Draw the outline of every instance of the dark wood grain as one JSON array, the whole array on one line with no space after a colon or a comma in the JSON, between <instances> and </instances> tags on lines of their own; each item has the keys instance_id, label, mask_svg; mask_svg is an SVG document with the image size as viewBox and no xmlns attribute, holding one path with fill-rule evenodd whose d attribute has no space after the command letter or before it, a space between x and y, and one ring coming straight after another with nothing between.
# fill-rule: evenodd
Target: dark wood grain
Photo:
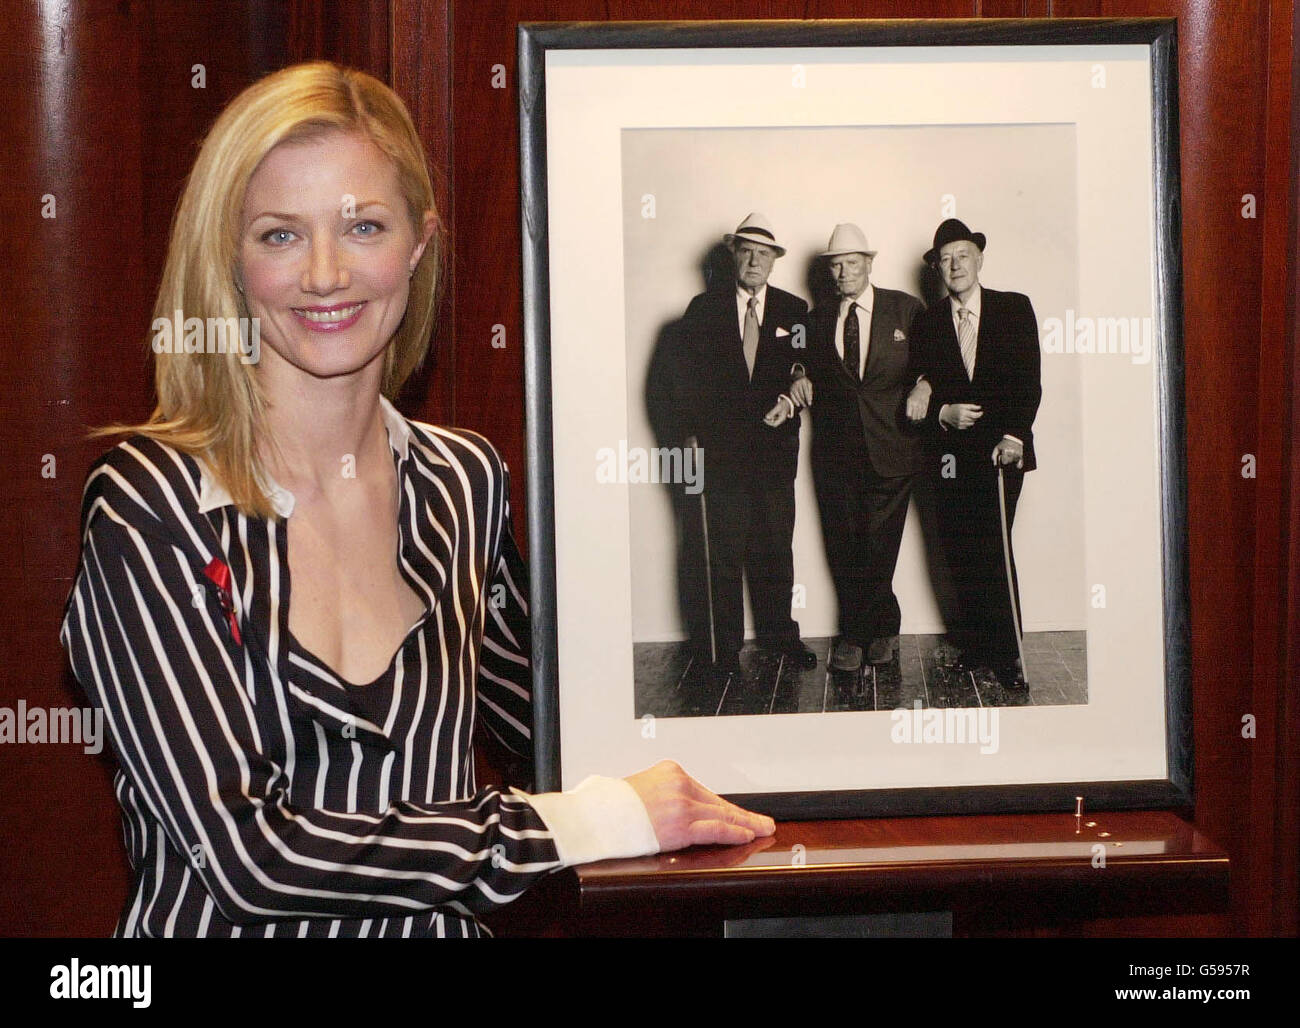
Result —
<instances>
[{"instance_id":1,"label":"dark wood grain","mask_svg":"<svg viewBox=\"0 0 1300 1028\"><path fill-rule=\"evenodd\" d=\"M1300 8L1287 1L1274 5L1272 28L1279 42L1272 49L1280 54L1281 68L1267 96L1269 107L1289 112L1289 118L1277 118L1289 136L1287 170L1279 186L1270 190L1269 196L1290 211L1290 230L1282 241L1281 252L1270 250L1271 263L1283 281L1279 290L1291 320L1281 344L1290 349L1286 379L1289 387L1283 425L1290 426L1285 442L1288 494L1279 561L1286 570L1283 598L1278 612L1283 629L1282 670L1274 681L1279 696L1278 717L1281 733L1275 767L1279 788L1275 811L1279 873L1269 931L1300 936L1300 792L1300 697L1294 684L1300 681L1300 527L1300 417L1296 416L1300 398L1300 322L1295 311L1300 291L1300 263L1290 256L1300 251L1300 230L1293 201L1300 188Z\"/></svg>"},{"instance_id":2,"label":"dark wood grain","mask_svg":"<svg viewBox=\"0 0 1300 1028\"><path fill-rule=\"evenodd\" d=\"M450 48L451 17L449 0L391 0L392 86L407 105L427 151L445 246L455 238L454 165L452 158L453 131ZM455 366L455 264L447 250L443 263L442 300L425 364L406 385L398 404L409 416L434 424L455 424Z\"/></svg>"},{"instance_id":3,"label":"dark wood grain","mask_svg":"<svg viewBox=\"0 0 1300 1028\"><path fill-rule=\"evenodd\" d=\"M1199 823L1228 846L1242 871L1233 881L1237 929L1251 931L1251 911L1272 889L1258 860L1271 850L1271 804L1256 809L1252 797L1257 760L1271 769L1267 738L1243 739L1242 717L1273 721L1268 670L1255 668L1252 640L1274 615L1261 608L1259 625L1253 624L1253 569L1259 544L1260 487L1268 478L1243 479L1242 455L1260 455L1260 396L1261 312L1263 278L1261 221L1242 218L1242 194L1253 193L1265 208L1272 202L1264 198L1263 155L1266 135L1263 66L1266 22L1261 4L1186 4L1180 24L1182 59L1185 333L1187 373L1189 527L1193 622L1193 664L1198 671L1196 808ZM1243 89L1262 99L1245 107L1239 104Z\"/></svg>"},{"instance_id":4,"label":"dark wood grain","mask_svg":"<svg viewBox=\"0 0 1300 1028\"><path fill-rule=\"evenodd\" d=\"M366 0L282 0L280 5L285 22L286 64L323 58L364 70L385 81L390 81L389 3Z\"/></svg>"},{"instance_id":5,"label":"dark wood grain","mask_svg":"<svg viewBox=\"0 0 1300 1028\"><path fill-rule=\"evenodd\" d=\"M78 553L77 522L84 471L105 444L84 439L87 425L146 415L151 407L151 379L147 351L148 319L175 198L205 127L221 106L252 74L244 41L245 4L205 18L178 18L175 7L23 5L8 18L7 32L30 42L26 50L6 53L0 91L9 127L0 208L6 223L19 229L11 287L18 298L5 325L0 368L5 415L0 440L7 470L0 488L0 520L7 546L0 555L0 583L10 615L8 632L0 633L0 704L63 707L85 703L66 667L56 634ZM106 934L115 923L127 882L120 824L106 759L84 755L78 746L13 746L0 750L5 789L0 790L0 822L16 827L3 858L19 887L0 890L0 930L5 934ZM41 218L42 196L55 197L57 218ZM190 84L194 64L205 66L205 88ZM54 478L41 475L47 453L56 462Z\"/></svg>"},{"instance_id":6,"label":"dark wood grain","mask_svg":"<svg viewBox=\"0 0 1300 1028\"><path fill-rule=\"evenodd\" d=\"M1276 613L1255 618L1253 685L1257 707L1271 715L1252 769L1252 808L1275 811L1274 818L1258 826L1250 893L1263 896L1272 890L1272 908L1258 913L1250 929L1257 932L1300 932L1300 828L1300 698L1294 685L1300 681L1300 486L1300 438L1296 434L1297 375L1300 371L1296 316L1297 148L1300 106L1297 102L1296 12L1292 4L1273 0L1268 5L1266 122L1265 126L1263 239L1258 428L1263 472L1258 483L1254 610Z\"/></svg>"},{"instance_id":7,"label":"dark wood grain","mask_svg":"<svg viewBox=\"0 0 1300 1028\"><path fill-rule=\"evenodd\" d=\"M1008 928L1043 930L1113 917L1203 914L1217 917L1227 909L1229 861L1226 852L1196 828L1168 813L1128 811L1087 816L1030 815L891 819L781 823L774 837L738 847L697 847L679 853L582 865L552 886L551 901L573 918L572 932L598 934L719 934L724 919L953 910L958 934L991 934Z\"/></svg>"},{"instance_id":8,"label":"dark wood grain","mask_svg":"<svg viewBox=\"0 0 1300 1028\"><path fill-rule=\"evenodd\" d=\"M0 442L7 469L0 486L0 584L4 592L9 629L0 634L0 706L68 707L86 702L65 664L57 633L77 559L80 492L88 465L108 444L84 438L88 426L145 418L154 405L147 333L174 205L204 133L225 103L260 75L292 61L322 56L367 68L387 78L387 3L241 1L219 4L130 3L73 5L18 4L8 13L0 76L0 101L7 113L0 212L20 241L11 254L11 290L16 297L0 340L0 386L4 413ZM0 935L107 935L117 920L127 883L120 815L111 787L112 766L106 754L93 757L70 745L0 747L0 823L11 826L0 875L15 886L0 890ZM57 218L41 218L42 196L55 196ZM47 453L56 460L54 478L41 475ZM194 84L194 65L203 65L203 86Z\"/></svg>"}]
</instances>

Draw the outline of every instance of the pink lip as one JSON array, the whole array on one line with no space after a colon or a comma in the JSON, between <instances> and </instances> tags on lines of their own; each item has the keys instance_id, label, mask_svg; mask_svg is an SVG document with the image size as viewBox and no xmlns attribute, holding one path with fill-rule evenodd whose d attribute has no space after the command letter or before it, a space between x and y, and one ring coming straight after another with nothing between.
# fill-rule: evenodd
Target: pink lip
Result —
<instances>
[{"instance_id":1,"label":"pink lip","mask_svg":"<svg viewBox=\"0 0 1300 1028\"><path fill-rule=\"evenodd\" d=\"M331 333L345 330L355 324L365 312L366 302L360 301L361 306L354 315L343 320L332 322L315 322L304 316L303 312L324 313L345 309L356 305L357 301L332 305L314 305L309 307L293 308L293 313L299 324L312 331L326 333Z\"/></svg>"}]
</instances>

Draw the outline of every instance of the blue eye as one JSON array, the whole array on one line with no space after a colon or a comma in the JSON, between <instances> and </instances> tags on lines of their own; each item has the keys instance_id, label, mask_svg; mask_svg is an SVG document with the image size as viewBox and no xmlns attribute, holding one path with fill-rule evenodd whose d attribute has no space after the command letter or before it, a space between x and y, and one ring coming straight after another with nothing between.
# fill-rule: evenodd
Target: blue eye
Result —
<instances>
[{"instance_id":1,"label":"blue eye","mask_svg":"<svg viewBox=\"0 0 1300 1028\"><path fill-rule=\"evenodd\" d=\"M282 245L288 242L290 238L276 238L279 237L292 237L293 233L289 230L282 228L277 228L264 233L261 238L263 242L269 243L273 245Z\"/></svg>"},{"instance_id":2,"label":"blue eye","mask_svg":"<svg viewBox=\"0 0 1300 1028\"><path fill-rule=\"evenodd\" d=\"M383 225L377 222L368 220L359 222L353 226L352 230L358 234L364 236L374 236L383 230ZM358 229L368 229L368 231L358 232Z\"/></svg>"}]
</instances>

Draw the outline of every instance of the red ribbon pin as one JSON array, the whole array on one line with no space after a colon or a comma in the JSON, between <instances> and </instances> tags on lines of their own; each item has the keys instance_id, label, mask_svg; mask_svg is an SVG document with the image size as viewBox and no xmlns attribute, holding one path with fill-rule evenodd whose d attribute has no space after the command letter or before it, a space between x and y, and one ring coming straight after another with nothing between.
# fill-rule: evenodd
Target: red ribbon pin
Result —
<instances>
[{"instance_id":1,"label":"red ribbon pin","mask_svg":"<svg viewBox=\"0 0 1300 1028\"><path fill-rule=\"evenodd\" d=\"M220 604L228 618L233 639L236 645L242 645L236 613L230 588L231 574L227 565L218 558L212 558L204 569L204 573L218 588Z\"/></svg>"}]
</instances>

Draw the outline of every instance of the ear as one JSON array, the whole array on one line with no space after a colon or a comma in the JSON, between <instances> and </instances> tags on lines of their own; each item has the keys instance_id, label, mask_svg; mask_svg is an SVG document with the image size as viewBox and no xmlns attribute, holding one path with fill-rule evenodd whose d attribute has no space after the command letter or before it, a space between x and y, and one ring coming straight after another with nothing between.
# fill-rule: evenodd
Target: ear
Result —
<instances>
[{"instance_id":1,"label":"ear","mask_svg":"<svg viewBox=\"0 0 1300 1028\"><path fill-rule=\"evenodd\" d=\"M439 222L437 216L433 210L426 210L423 216L419 240L412 254L409 264L409 271L413 274L428 244L437 230Z\"/></svg>"}]
</instances>

